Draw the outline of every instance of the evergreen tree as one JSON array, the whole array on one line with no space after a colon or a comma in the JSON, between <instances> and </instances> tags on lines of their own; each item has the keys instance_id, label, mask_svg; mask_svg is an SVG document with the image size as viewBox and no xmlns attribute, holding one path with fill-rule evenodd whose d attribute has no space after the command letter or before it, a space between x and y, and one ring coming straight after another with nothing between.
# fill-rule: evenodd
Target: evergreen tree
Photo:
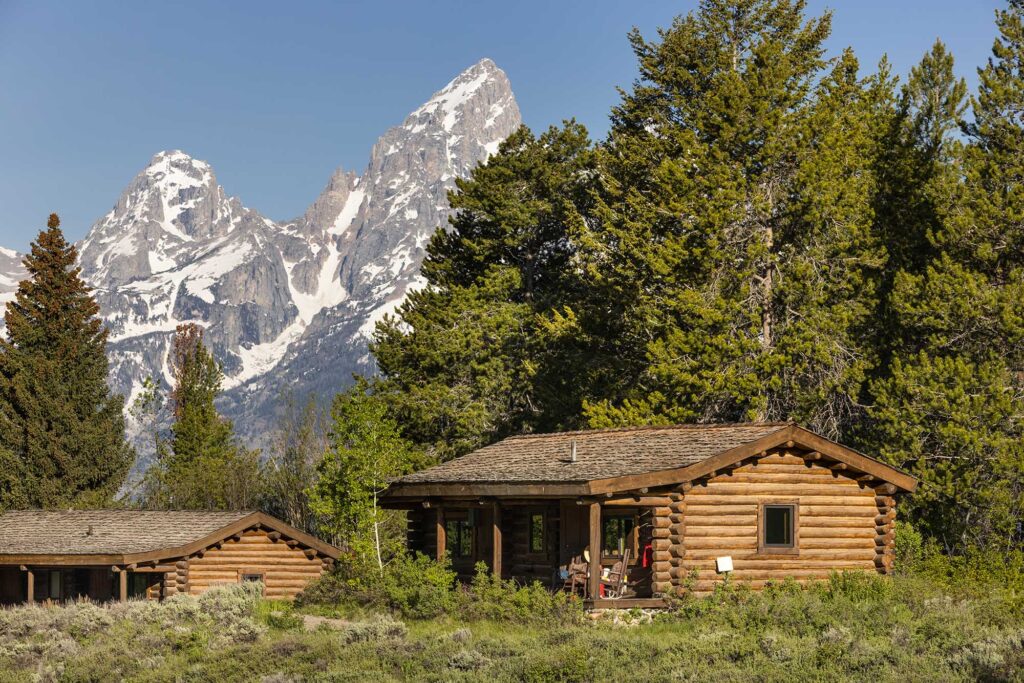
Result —
<instances>
[{"instance_id":1,"label":"evergreen tree","mask_svg":"<svg viewBox=\"0 0 1024 683\"><path fill-rule=\"evenodd\" d=\"M1024 489L1024 441L1020 420L1024 404L1024 162L1024 2L1011 0L1007 9L996 13L999 32L989 64L980 70L980 91L973 103L974 122L963 127L967 140L958 174L964 179L936 203L942 209L929 216L930 257L920 270L903 270L895 276L890 306L903 348L887 374L873 385L873 443L883 458L912 470L923 484L909 503L918 523L952 550L978 544L1006 545L1018 541ZM938 82L949 83L951 66L943 66Z\"/></svg>"},{"instance_id":2,"label":"evergreen tree","mask_svg":"<svg viewBox=\"0 0 1024 683\"><path fill-rule=\"evenodd\" d=\"M253 509L259 500L261 486L258 453L241 447L236 441L231 421L219 415L214 403L219 393L223 377L221 368L203 342L203 329L195 324L178 325L171 354L170 366L175 382L171 395L173 415L169 447L158 454L159 461L148 474L144 504L150 508L189 509Z\"/></svg>"},{"instance_id":3,"label":"evergreen tree","mask_svg":"<svg viewBox=\"0 0 1024 683\"><path fill-rule=\"evenodd\" d=\"M3 449L3 472L0 482L0 507L37 507L98 506L110 503L124 481L135 454L126 442L122 397L111 394L107 384L108 364L106 353L107 332L98 317L99 308L79 274L76 248L65 240L56 214L50 214L47 230L40 232L24 262L30 278L20 283L14 300L6 306L7 339L0 340L0 443Z\"/></svg>"},{"instance_id":4,"label":"evergreen tree","mask_svg":"<svg viewBox=\"0 0 1024 683\"><path fill-rule=\"evenodd\" d=\"M590 425L793 418L834 437L851 424L864 378L875 361L867 327L877 304L878 279L886 258L873 227L874 176L867 172L879 147L878 122L887 112L889 82L885 74L864 81L857 76L857 60L847 51L827 73L822 44L830 32L830 15L807 20L803 3L786 0L705 0L698 11L677 20L652 43L635 31L631 38L640 66L640 78L614 111L608 143L601 149L603 191L597 228L581 241L599 311L615 323L609 330L622 371L619 385L603 400L587 404Z\"/></svg>"},{"instance_id":5,"label":"evergreen tree","mask_svg":"<svg viewBox=\"0 0 1024 683\"><path fill-rule=\"evenodd\" d=\"M387 318L378 328L372 349L386 379L376 391L387 398L407 437L434 448L441 458L451 457L508 434L533 429L547 430L568 424L579 417L581 390L593 382L586 377L595 354L576 352L587 345L585 335L571 329L572 316L565 311L580 295L579 271L574 266L573 235L586 219L595 177L591 147L585 129L573 122L535 137L525 126L510 136L500 150L466 180L459 180L450 200L454 213L450 230L439 229L430 242L422 271L428 286L410 294L394 318Z\"/></svg>"}]
</instances>

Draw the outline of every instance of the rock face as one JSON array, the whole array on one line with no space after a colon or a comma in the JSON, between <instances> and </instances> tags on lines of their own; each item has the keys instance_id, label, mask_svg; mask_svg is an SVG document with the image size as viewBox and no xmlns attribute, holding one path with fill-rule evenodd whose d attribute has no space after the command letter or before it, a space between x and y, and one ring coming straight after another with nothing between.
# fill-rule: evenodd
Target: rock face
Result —
<instances>
[{"instance_id":1,"label":"rock face","mask_svg":"<svg viewBox=\"0 0 1024 683\"><path fill-rule=\"evenodd\" d=\"M256 439L271 427L282 393L327 397L351 383L352 372L373 372L366 345L377 321L419 283L418 272L428 238L449 216L446 193L520 124L520 115L507 78L494 63L486 59L466 70L396 127L386 132L373 148L367 169L361 176L338 170L303 216L287 222L271 221L223 192L210 166L179 151L161 152L130 183L112 210L95 224L80 245L83 276L93 286L110 333L111 383L131 404L148 375L170 382L167 354L176 325L192 321L206 328L206 338L227 374L222 407L240 433ZM7 254L0 252L0 297L4 296L8 278L22 277L4 268Z\"/></svg>"}]
</instances>

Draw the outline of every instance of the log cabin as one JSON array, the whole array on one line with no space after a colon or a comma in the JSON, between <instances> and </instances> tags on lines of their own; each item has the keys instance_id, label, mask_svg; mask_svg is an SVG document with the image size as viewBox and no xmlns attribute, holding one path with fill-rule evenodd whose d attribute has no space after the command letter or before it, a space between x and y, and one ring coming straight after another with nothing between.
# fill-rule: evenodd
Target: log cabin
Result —
<instances>
[{"instance_id":1,"label":"log cabin","mask_svg":"<svg viewBox=\"0 0 1024 683\"><path fill-rule=\"evenodd\" d=\"M918 481L905 472L791 423L746 423L738 424L642 427L514 436L442 464L395 480L384 494L384 506L407 510L408 549L439 558L446 553L460 577L468 577L478 561L504 578L561 586L572 559L586 557L586 596L591 606L659 606L670 593L706 594L725 579L745 582L756 588L791 577L801 582L827 577L833 571L891 572L897 497L913 491ZM603 599L601 576L629 554L625 596L617 600Z\"/></svg>"},{"instance_id":2,"label":"log cabin","mask_svg":"<svg viewBox=\"0 0 1024 683\"><path fill-rule=\"evenodd\" d=\"M61 601L87 598L98 601L135 598L159 599L182 593L196 595L218 584L260 581L268 598L291 599L310 581L332 567L339 550L269 515L258 512L99 510L52 511L25 510L0 513L0 605L47 600Z\"/></svg>"}]
</instances>

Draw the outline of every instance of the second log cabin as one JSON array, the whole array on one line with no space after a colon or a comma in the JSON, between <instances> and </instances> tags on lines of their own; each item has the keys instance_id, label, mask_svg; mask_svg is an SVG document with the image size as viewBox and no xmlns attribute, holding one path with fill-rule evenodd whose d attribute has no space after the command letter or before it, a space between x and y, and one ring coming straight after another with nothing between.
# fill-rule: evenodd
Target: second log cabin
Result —
<instances>
[{"instance_id":1,"label":"second log cabin","mask_svg":"<svg viewBox=\"0 0 1024 683\"><path fill-rule=\"evenodd\" d=\"M85 598L99 601L135 598L161 599L177 594L199 594L217 585L256 581L263 584L265 597L291 599L309 582L331 568L339 553L338 549L265 513L246 511L148 511L116 509L110 510L13 510L0 514L0 604L41 601L64 601Z\"/></svg>"},{"instance_id":2,"label":"second log cabin","mask_svg":"<svg viewBox=\"0 0 1024 683\"><path fill-rule=\"evenodd\" d=\"M799 581L826 578L832 570L888 573L892 567L897 496L913 491L918 482L905 472L791 423L746 423L612 429L516 436L429 469L400 478L384 493L385 506L408 510L408 548L437 557L447 554L458 574L467 578L480 560L503 577L558 586L573 558L588 558L587 594L592 605L602 605L601 576L628 554L628 605L657 605L666 594L687 591L704 595L727 577L758 587L791 577Z\"/></svg>"}]
</instances>

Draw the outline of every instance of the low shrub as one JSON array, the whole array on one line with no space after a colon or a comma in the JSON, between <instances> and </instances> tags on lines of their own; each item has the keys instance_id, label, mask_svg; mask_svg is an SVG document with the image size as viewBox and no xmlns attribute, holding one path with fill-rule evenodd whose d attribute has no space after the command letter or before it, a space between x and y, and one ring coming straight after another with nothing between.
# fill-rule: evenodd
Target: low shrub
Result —
<instances>
[{"instance_id":1,"label":"low shrub","mask_svg":"<svg viewBox=\"0 0 1024 683\"><path fill-rule=\"evenodd\" d=\"M301 606L318 605L343 605L385 609L413 619L425 619L455 612L459 600L455 584L456 575L447 563L439 563L421 553L397 558L382 569L349 559L340 563L334 571L311 583L296 599L296 604Z\"/></svg>"},{"instance_id":2,"label":"low shrub","mask_svg":"<svg viewBox=\"0 0 1024 683\"><path fill-rule=\"evenodd\" d=\"M582 604L577 596L561 592L553 592L536 582L524 585L494 576L485 563L477 563L474 577L461 603L460 615L467 620L486 619L519 623L535 623L539 622L556 623L574 622L583 619Z\"/></svg>"},{"instance_id":3,"label":"low shrub","mask_svg":"<svg viewBox=\"0 0 1024 683\"><path fill-rule=\"evenodd\" d=\"M429 619L444 615L471 621L485 619L518 623L553 622L572 622L582 618L582 603L577 597L549 590L538 583L524 585L492 576L485 563L478 563L474 578L469 586L460 585L448 562L438 562L421 554L396 559L381 571L375 567L360 566L352 561L341 563L335 571L310 584L296 599L298 606L335 606L345 608L384 609L408 619Z\"/></svg>"}]
</instances>

